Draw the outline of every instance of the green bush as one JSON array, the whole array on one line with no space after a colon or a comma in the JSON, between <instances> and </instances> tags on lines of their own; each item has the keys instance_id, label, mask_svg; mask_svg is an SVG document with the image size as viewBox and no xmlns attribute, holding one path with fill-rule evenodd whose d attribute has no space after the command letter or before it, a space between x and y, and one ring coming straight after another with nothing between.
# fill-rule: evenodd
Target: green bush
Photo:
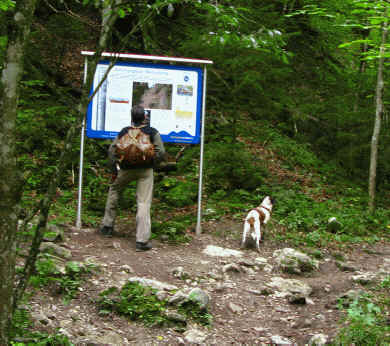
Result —
<instances>
[{"instance_id":1,"label":"green bush","mask_svg":"<svg viewBox=\"0 0 390 346\"><path fill-rule=\"evenodd\" d=\"M268 177L268 172L263 162L246 151L244 146L241 142L233 143L219 143L215 142L207 146L205 153L205 179L207 190L212 193L218 190L228 190L241 189L253 191L264 183L264 178Z\"/></svg>"},{"instance_id":2,"label":"green bush","mask_svg":"<svg viewBox=\"0 0 390 346\"><path fill-rule=\"evenodd\" d=\"M390 333L390 327L387 325L380 307L371 302L367 299L361 299L353 302L346 311L347 315L345 319L347 325L341 329L334 344L337 345L359 345L363 346L370 345L374 346L379 345L388 345L390 342L389 331Z\"/></svg>"},{"instance_id":3,"label":"green bush","mask_svg":"<svg viewBox=\"0 0 390 346\"><path fill-rule=\"evenodd\" d=\"M187 229L193 224L194 220L188 216L183 217L178 217L172 220L164 222L152 222L152 238L156 238L167 241L171 243L180 243L187 242L191 239L186 233Z\"/></svg>"}]
</instances>

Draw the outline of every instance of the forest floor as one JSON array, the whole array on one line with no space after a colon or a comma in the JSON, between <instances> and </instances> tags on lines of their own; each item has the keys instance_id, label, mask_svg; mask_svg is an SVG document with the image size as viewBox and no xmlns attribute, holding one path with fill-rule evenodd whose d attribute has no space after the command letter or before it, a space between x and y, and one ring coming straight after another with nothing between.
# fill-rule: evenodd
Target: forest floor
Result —
<instances>
[{"instance_id":1,"label":"forest floor","mask_svg":"<svg viewBox=\"0 0 390 346\"><path fill-rule=\"evenodd\" d=\"M323 249L319 269L309 275L291 275L279 271L275 265L273 255L274 250L292 246L276 243L269 237L261 244L261 254L252 249L243 249L243 257L214 257L202 252L209 245L238 250L242 224L236 221L224 220L216 222L204 222L202 236L195 237L187 244L175 245L153 240L153 249L146 252L136 252L134 235L127 225L119 225L114 236L110 238L103 237L96 229L77 229L70 227L66 232L65 246L72 251L72 260L81 261L92 259L101 266L102 270L94 274L84 282L77 297L65 303L62 296L56 295L48 289L40 291L32 298L32 309L48 317L47 329L57 328L69 335L70 341L77 345L184 345L188 344L182 332L172 328L148 327L140 322L133 322L114 313L102 317L95 302L100 292L113 285L122 286L130 276L145 277L178 286L198 286L210 295L209 312L212 316L212 324L208 326L195 326L208 337L200 344L211 345L247 344L271 344L274 336L279 336L289 340L292 344L305 345L313 335L321 333L327 335L331 341L340 329L342 314L335 304L339 296L351 289L366 289L349 278L355 273L340 270L336 262L341 257L352 267L362 272L375 272L383 263L385 258L390 259L390 244L385 242L349 246L342 250ZM265 295L255 294L274 277L293 278L304 282L311 286L310 304L292 304L276 294ZM273 267L272 271L259 270L222 273L223 265L253 261L262 256ZM171 274L178 267L182 267L189 275L190 280L185 281ZM219 280L209 279L212 272L223 274Z\"/></svg>"}]
</instances>

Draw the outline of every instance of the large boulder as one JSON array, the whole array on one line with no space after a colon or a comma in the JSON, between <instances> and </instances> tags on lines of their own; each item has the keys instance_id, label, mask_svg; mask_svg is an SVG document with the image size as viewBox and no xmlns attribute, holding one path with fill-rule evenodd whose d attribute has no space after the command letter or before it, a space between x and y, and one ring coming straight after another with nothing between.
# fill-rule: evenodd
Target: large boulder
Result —
<instances>
[{"instance_id":1,"label":"large boulder","mask_svg":"<svg viewBox=\"0 0 390 346\"><path fill-rule=\"evenodd\" d=\"M275 288L277 291L281 292L283 296L300 295L304 297L308 297L312 292L312 288L308 285L300 280L292 279L284 279L280 277L273 277L270 283L267 284L267 286Z\"/></svg>"},{"instance_id":2,"label":"large boulder","mask_svg":"<svg viewBox=\"0 0 390 346\"><path fill-rule=\"evenodd\" d=\"M294 274L300 274L304 272L309 272L319 268L319 262L306 254L290 248L286 248L277 250L273 253L273 257L274 257L277 264L281 270L287 273Z\"/></svg>"}]
</instances>

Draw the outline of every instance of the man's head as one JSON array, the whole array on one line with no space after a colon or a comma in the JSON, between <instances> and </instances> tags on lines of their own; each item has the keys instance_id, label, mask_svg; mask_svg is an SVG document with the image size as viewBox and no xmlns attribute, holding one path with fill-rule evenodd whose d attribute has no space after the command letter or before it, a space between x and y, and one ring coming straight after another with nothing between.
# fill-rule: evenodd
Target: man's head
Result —
<instances>
[{"instance_id":1,"label":"man's head","mask_svg":"<svg viewBox=\"0 0 390 346\"><path fill-rule=\"evenodd\" d=\"M131 114L131 116L133 123L138 124L143 122L145 118L145 111L143 107L137 105L137 106L132 107Z\"/></svg>"}]
</instances>

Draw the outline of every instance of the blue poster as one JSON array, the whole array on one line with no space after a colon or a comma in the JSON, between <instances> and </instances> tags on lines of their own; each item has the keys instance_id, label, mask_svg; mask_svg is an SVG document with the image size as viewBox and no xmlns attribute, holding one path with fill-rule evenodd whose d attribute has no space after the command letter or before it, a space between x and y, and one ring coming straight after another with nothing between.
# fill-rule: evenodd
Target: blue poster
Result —
<instances>
[{"instance_id":1,"label":"blue poster","mask_svg":"<svg viewBox=\"0 0 390 346\"><path fill-rule=\"evenodd\" d=\"M185 143L196 144L200 142L200 135L203 87L203 73L201 68L169 65L118 62L110 71L89 105L87 115L87 122L86 133L88 137L108 139L115 138L122 128L131 125L131 106L138 105L144 107L147 112L150 125L159 131L164 142ZM109 66L109 61L103 61L98 64L95 74L91 94L103 78Z\"/></svg>"}]
</instances>

